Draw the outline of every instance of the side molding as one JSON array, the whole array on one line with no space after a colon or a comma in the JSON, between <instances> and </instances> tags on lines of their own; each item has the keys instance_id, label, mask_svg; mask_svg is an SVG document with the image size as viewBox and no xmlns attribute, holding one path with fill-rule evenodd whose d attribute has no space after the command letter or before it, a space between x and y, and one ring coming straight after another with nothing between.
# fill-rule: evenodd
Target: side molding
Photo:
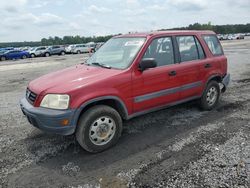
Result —
<instances>
[{"instance_id":1,"label":"side molding","mask_svg":"<svg viewBox=\"0 0 250 188\"><path fill-rule=\"evenodd\" d=\"M163 96L165 96L179 92L194 88L199 87L203 86L202 85L202 81L198 81L193 83L192 83L173 88L163 90L139 96L137 96L134 98L134 102L137 103L152 99L157 98Z\"/></svg>"}]
</instances>

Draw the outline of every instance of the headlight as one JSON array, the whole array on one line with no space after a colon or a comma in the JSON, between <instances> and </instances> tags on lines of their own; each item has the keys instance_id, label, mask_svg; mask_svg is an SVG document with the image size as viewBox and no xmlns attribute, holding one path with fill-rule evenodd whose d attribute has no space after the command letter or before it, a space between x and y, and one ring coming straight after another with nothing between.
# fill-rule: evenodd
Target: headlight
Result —
<instances>
[{"instance_id":1,"label":"headlight","mask_svg":"<svg viewBox=\"0 0 250 188\"><path fill-rule=\"evenodd\" d=\"M68 109L69 105L69 99L70 99L69 95L65 95L51 94L47 94L43 99L40 105L40 107L42 107L54 109Z\"/></svg>"}]
</instances>

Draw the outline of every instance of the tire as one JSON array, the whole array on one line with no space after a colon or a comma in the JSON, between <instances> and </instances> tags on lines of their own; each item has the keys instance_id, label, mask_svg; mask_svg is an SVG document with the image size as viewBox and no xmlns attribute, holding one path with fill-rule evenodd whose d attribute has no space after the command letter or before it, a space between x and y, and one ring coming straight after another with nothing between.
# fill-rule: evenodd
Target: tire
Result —
<instances>
[{"instance_id":1,"label":"tire","mask_svg":"<svg viewBox=\"0 0 250 188\"><path fill-rule=\"evenodd\" d=\"M77 54L81 54L81 51L79 50L78 49Z\"/></svg>"},{"instance_id":2,"label":"tire","mask_svg":"<svg viewBox=\"0 0 250 188\"><path fill-rule=\"evenodd\" d=\"M45 55L45 57L49 57L50 55L50 53L46 52Z\"/></svg>"},{"instance_id":3,"label":"tire","mask_svg":"<svg viewBox=\"0 0 250 188\"><path fill-rule=\"evenodd\" d=\"M219 84L217 81L216 81L213 80L208 83L206 88L200 100L200 106L202 110L207 110L209 111L213 109L218 103L220 96L221 92Z\"/></svg>"},{"instance_id":4,"label":"tire","mask_svg":"<svg viewBox=\"0 0 250 188\"><path fill-rule=\"evenodd\" d=\"M31 58L35 58L35 54L31 54L31 56L30 54Z\"/></svg>"},{"instance_id":5,"label":"tire","mask_svg":"<svg viewBox=\"0 0 250 188\"><path fill-rule=\"evenodd\" d=\"M76 133L76 138L79 144L87 151L93 153L97 153L105 150L116 144L118 140L121 135L122 129L122 121L121 117L118 112L114 109L108 106L104 105L98 105L88 109L85 113L81 115L77 128Z\"/></svg>"},{"instance_id":6,"label":"tire","mask_svg":"<svg viewBox=\"0 0 250 188\"><path fill-rule=\"evenodd\" d=\"M1 59L1 61L5 61L6 59L6 57L2 56Z\"/></svg>"},{"instance_id":7,"label":"tire","mask_svg":"<svg viewBox=\"0 0 250 188\"><path fill-rule=\"evenodd\" d=\"M27 57L28 56L24 55L23 54L22 59L26 59Z\"/></svg>"},{"instance_id":8,"label":"tire","mask_svg":"<svg viewBox=\"0 0 250 188\"><path fill-rule=\"evenodd\" d=\"M61 55L65 55L65 52L63 51L59 54Z\"/></svg>"}]
</instances>

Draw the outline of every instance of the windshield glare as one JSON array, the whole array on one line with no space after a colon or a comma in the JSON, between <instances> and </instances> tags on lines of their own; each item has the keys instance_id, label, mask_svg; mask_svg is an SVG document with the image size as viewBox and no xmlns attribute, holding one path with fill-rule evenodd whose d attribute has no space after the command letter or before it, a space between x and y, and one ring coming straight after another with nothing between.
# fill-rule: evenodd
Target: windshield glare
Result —
<instances>
[{"instance_id":1,"label":"windshield glare","mask_svg":"<svg viewBox=\"0 0 250 188\"><path fill-rule=\"evenodd\" d=\"M113 38L111 39L107 42L92 56L87 60L87 64L92 65L90 64L97 63L102 64L108 66L112 68L123 69L127 68L132 62L138 52L144 43L145 42L145 38L141 38L135 37L133 38Z\"/></svg>"}]
</instances>

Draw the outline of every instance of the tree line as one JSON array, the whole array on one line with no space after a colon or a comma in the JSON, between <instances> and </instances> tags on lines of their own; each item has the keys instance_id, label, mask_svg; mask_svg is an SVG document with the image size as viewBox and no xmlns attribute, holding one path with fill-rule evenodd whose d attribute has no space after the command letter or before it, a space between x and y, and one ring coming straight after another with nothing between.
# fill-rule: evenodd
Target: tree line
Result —
<instances>
[{"instance_id":1,"label":"tree line","mask_svg":"<svg viewBox=\"0 0 250 188\"><path fill-rule=\"evenodd\" d=\"M45 38L41 39L41 41L30 42L24 41L26 42L14 42L0 43L0 47L15 47L32 46L30 47L37 46L42 46L59 45L76 44L92 42L105 42L115 35L99 36L87 37L76 35L78 36L65 36L61 38L57 36L53 37ZM212 25L210 21L209 23L205 24L195 23L190 25L186 27L181 27L169 29L160 29L161 31L166 30L212 30L217 33L219 34L240 33L250 33L250 23L244 24L219 25Z\"/></svg>"},{"instance_id":2,"label":"tree line","mask_svg":"<svg viewBox=\"0 0 250 188\"><path fill-rule=\"evenodd\" d=\"M211 30L218 34L225 34L242 33L250 33L250 23L244 24L240 24L222 25L212 25L211 22L206 23L208 24L202 24L198 23L190 24L190 25L186 27L182 27L170 29L171 30ZM169 30L167 29L160 29L163 30Z\"/></svg>"}]
</instances>

